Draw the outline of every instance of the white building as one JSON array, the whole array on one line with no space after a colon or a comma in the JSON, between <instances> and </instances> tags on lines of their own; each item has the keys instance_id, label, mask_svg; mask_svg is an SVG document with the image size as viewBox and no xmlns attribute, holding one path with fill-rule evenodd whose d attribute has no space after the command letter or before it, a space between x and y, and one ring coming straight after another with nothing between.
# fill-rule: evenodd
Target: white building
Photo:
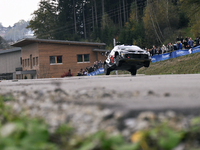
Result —
<instances>
[{"instance_id":1,"label":"white building","mask_svg":"<svg viewBox=\"0 0 200 150\"><path fill-rule=\"evenodd\" d=\"M17 77L21 75L16 75L16 71L22 71L21 53L21 48L15 48L11 49L5 50L0 51L0 80L7 79L5 80L10 80L14 79L19 78L21 77Z\"/></svg>"}]
</instances>

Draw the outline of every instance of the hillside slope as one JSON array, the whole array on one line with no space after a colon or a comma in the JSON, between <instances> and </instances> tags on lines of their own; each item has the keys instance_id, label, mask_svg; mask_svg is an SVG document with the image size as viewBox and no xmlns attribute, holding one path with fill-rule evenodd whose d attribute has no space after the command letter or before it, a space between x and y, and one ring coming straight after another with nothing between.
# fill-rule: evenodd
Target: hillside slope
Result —
<instances>
[{"instance_id":1,"label":"hillside slope","mask_svg":"<svg viewBox=\"0 0 200 150\"><path fill-rule=\"evenodd\" d=\"M138 70L137 73L140 74L152 75L161 74L193 74L200 73L200 53L197 53L193 54L180 57L167 60L158 62L156 63L151 63L149 68L144 68L144 67Z\"/></svg>"}]
</instances>

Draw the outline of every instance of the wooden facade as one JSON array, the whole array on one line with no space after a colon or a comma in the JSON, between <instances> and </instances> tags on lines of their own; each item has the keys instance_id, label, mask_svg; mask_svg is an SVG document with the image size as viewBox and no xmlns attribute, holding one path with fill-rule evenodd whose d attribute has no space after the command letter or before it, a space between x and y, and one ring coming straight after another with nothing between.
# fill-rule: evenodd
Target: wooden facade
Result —
<instances>
[{"instance_id":1,"label":"wooden facade","mask_svg":"<svg viewBox=\"0 0 200 150\"><path fill-rule=\"evenodd\" d=\"M22 63L23 71L27 71L36 70L36 74L35 75L31 74L27 74L26 77L29 78L59 78L70 69L72 74L76 76L80 69L84 69L93 65L95 61L99 61L100 60L103 62L106 58L103 50L98 51L94 51L94 49L101 49L105 47L104 43L81 42L67 41L53 40L31 39L25 39L23 40L18 42L12 45L12 46L21 47L22 61ZM78 57L80 58L79 62L77 57ZM82 57L82 61L80 61L81 59L81 55Z\"/></svg>"}]
</instances>

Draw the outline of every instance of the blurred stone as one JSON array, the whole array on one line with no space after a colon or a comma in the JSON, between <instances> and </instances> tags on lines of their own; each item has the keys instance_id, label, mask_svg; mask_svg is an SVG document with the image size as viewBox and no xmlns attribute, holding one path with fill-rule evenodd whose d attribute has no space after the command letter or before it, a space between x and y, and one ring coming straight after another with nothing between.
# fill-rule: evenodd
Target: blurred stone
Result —
<instances>
[{"instance_id":1,"label":"blurred stone","mask_svg":"<svg viewBox=\"0 0 200 150\"><path fill-rule=\"evenodd\" d=\"M138 119L143 120L155 120L156 118L155 114L154 113L154 112L149 111L147 112L143 112L138 115Z\"/></svg>"},{"instance_id":2,"label":"blurred stone","mask_svg":"<svg viewBox=\"0 0 200 150\"><path fill-rule=\"evenodd\" d=\"M133 118L127 118L129 119L125 119L124 122L125 126L132 129L136 127L137 124L137 120Z\"/></svg>"},{"instance_id":3,"label":"blurred stone","mask_svg":"<svg viewBox=\"0 0 200 150\"><path fill-rule=\"evenodd\" d=\"M145 120L141 121L143 120L139 121L137 121L137 124L135 128L135 131L139 130L146 129L149 127L149 122L147 121L143 121Z\"/></svg>"},{"instance_id":4,"label":"blurred stone","mask_svg":"<svg viewBox=\"0 0 200 150\"><path fill-rule=\"evenodd\" d=\"M102 113L103 113L103 119L105 120L113 118L114 114L114 112L112 110L108 109L104 109Z\"/></svg>"},{"instance_id":5,"label":"blurred stone","mask_svg":"<svg viewBox=\"0 0 200 150\"><path fill-rule=\"evenodd\" d=\"M180 144L176 147L171 150L185 150L185 144L182 143Z\"/></svg>"},{"instance_id":6,"label":"blurred stone","mask_svg":"<svg viewBox=\"0 0 200 150\"><path fill-rule=\"evenodd\" d=\"M170 118L175 118L176 117L176 113L173 111L167 111L166 114L167 117Z\"/></svg>"},{"instance_id":7,"label":"blurred stone","mask_svg":"<svg viewBox=\"0 0 200 150\"><path fill-rule=\"evenodd\" d=\"M1 127L0 134L2 137L7 137L15 131L16 127L17 126L13 123L10 123L6 124Z\"/></svg>"}]
</instances>

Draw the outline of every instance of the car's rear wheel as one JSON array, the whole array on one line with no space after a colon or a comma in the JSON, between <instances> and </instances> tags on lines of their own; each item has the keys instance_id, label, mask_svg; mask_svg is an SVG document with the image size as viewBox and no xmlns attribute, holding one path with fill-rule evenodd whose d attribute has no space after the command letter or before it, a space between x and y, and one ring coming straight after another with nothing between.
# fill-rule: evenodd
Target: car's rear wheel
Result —
<instances>
[{"instance_id":1,"label":"car's rear wheel","mask_svg":"<svg viewBox=\"0 0 200 150\"><path fill-rule=\"evenodd\" d=\"M137 69L133 68L135 69L131 69L130 71L132 76L135 76L137 72Z\"/></svg>"},{"instance_id":2,"label":"car's rear wheel","mask_svg":"<svg viewBox=\"0 0 200 150\"><path fill-rule=\"evenodd\" d=\"M110 70L107 64L104 64L104 71L105 75L110 75Z\"/></svg>"},{"instance_id":3,"label":"car's rear wheel","mask_svg":"<svg viewBox=\"0 0 200 150\"><path fill-rule=\"evenodd\" d=\"M115 59L116 65L117 67L120 66L119 57L119 55L117 55Z\"/></svg>"}]
</instances>

